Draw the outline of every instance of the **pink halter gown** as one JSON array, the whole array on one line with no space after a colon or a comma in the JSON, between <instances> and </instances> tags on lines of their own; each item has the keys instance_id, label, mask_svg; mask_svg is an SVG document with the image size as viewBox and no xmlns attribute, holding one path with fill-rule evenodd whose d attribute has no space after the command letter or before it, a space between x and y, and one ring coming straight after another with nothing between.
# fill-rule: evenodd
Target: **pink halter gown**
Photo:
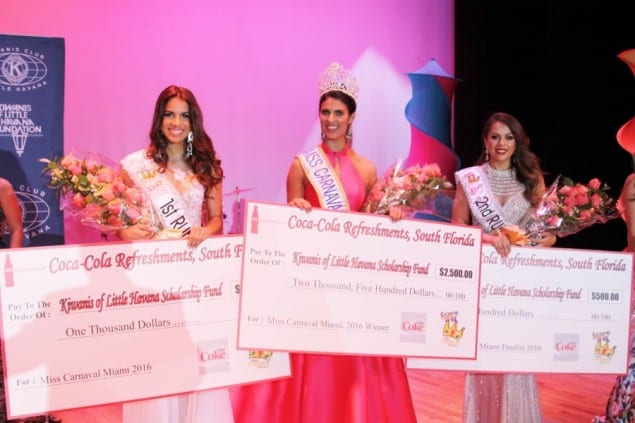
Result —
<instances>
[{"instance_id":1,"label":"pink halter gown","mask_svg":"<svg viewBox=\"0 0 635 423\"><path fill-rule=\"evenodd\" d=\"M292 378L242 386L231 389L235 423L259 423L263 422L280 423L402 423L417 422L403 360L399 358L290 353ZM349 147L335 154L322 144L334 168L339 158L340 179L348 197L351 210L358 211L362 207L366 192L363 180L348 156ZM306 185L305 198L315 207L320 207L316 192L311 185Z\"/></svg>"}]
</instances>

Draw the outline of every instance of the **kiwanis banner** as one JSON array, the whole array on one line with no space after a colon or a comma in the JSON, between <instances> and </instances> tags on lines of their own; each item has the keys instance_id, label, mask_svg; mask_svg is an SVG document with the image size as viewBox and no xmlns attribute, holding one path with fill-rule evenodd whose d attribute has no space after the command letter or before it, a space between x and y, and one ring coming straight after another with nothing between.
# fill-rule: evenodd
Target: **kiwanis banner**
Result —
<instances>
[{"instance_id":1,"label":"kiwanis banner","mask_svg":"<svg viewBox=\"0 0 635 423\"><path fill-rule=\"evenodd\" d=\"M39 158L61 157L63 149L64 72L65 52L64 40L60 38L48 38L0 34L0 176L11 182L21 204L24 228L25 246L36 246L60 244L64 243L63 217L55 191L49 189L41 173L44 164L38 162Z\"/></svg>"},{"instance_id":2,"label":"kiwanis banner","mask_svg":"<svg viewBox=\"0 0 635 423\"><path fill-rule=\"evenodd\" d=\"M0 298L6 374L6 390L9 417L176 394L290 376L289 354L269 351L238 351L236 346L240 267L243 247L241 236L210 237L196 249L188 248L185 240L172 240L66 246L55 246L0 250L0 262L12 262L13 270L0 277Z\"/></svg>"}]
</instances>

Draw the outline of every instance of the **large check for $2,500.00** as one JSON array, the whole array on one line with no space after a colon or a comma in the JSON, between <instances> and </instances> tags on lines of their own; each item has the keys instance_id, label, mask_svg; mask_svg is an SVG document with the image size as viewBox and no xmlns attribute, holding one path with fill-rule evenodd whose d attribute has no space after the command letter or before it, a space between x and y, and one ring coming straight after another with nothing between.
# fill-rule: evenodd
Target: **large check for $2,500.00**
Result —
<instances>
[{"instance_id":1,"label":"large check for $2,500.00","mask_svg":"<svg viewBox=\"0 0 635 423\"><path fill-rule=\"evenodd\" d=\"M474 227L407 219L395 222L384 216L316 209L306 212L295 207L249 202L247 206L247 217L239 326L239 347L294 351L403 356L474 358L481 244L481 230Z\"/></svg>"},{"instance_id":2,"label":"large check for $2,500.00","mask_svg":"<svg viewBox=\"0 0 635 423\"><path fill-rule=\"evenodd\" d=\"M0 261L7 264L0 294L7 383L9 417L181 393L286 376L290 375L288 354L239 351L236 347L240 265L243 245L239 236L209 238L196 249L187 248L185 240L155 241L78 246L25 248L0 251Z\"/></svg>"}]
</instances>

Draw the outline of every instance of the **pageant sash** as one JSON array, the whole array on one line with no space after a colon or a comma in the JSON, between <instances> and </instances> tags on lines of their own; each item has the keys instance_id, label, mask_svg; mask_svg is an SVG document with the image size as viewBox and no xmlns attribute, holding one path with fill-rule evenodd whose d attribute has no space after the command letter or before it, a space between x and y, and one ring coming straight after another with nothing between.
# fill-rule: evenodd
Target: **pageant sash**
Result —
<instances>
[{"instance_id":1,"label":"pageant sash","mask_svg":"<svg viewBox=\"0 0 635 423\"><path fill-rule=\"evenodd\" d=\"M489 233L501 228L505 223L502 212L489 185L487 178L482 166L475 166L455 172L455 176L462 186L472 212L485 232Z\"/></svg>"},{"instance_id":2,"label":"pageant sash","mask_svg":"<svg viewBox=\"0 0 635 423\"><path fill-rule=\"evenodd\" d=\"M6 394L9 418L58 410L164 396L290 376L289 358L286 353L237 350L236 343L243 239L236 236L218 236L206 239L197 249L188 248L184 239L122 243L92 244L0 250L0 262L12 264L12 270L0 274L0 296Z\"/></svg>"},{"instance_id":3,"label":"pageant sash","mask_svg":"<svg viewBox=\"0 0 635 423\"><path fill-rule=\"evenodd\" d=\"M134 153L123 161L124 167L137 186L138 186L147 194L155 208L164 228L170 230L177 230L184 236L190 233L192 225L187 216L185 204L172 185L158 170L155 164L150 169L147 165L150 160L144 157L145 151L140 153Z\"/></svg>"},{"instance_id":4,"label":"pageant sash","mask_svg":"<svg viewBox=\"0 0 635 423\"><path fill-rule=\"evenodd\" d=\"M321 146L317 147L305 154L301 154L297 156L309 181L317 193L321 207L336 210L350 210L348 199L340 181L330 163Z\"/></svg>"}]
</instances>

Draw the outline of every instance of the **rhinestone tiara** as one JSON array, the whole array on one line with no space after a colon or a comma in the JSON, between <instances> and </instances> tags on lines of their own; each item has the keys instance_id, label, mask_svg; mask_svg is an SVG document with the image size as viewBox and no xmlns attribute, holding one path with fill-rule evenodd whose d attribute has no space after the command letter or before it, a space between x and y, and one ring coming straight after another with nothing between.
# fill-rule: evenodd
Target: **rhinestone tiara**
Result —
<instances>
[{"instance_id":1,"label":"rhinestone tiara","mask_svg":"<svg viewBox=\"0 0 635 423\"><path fill-rule=\"evenodd\" d=\"M355 78L351 71L344 68L339 63L333 62L321 73L318 82L319 92L320 96L330 91L340 91L352 97L357 103L359 94L359 87Z\"/></svg>"}]
</instances>

